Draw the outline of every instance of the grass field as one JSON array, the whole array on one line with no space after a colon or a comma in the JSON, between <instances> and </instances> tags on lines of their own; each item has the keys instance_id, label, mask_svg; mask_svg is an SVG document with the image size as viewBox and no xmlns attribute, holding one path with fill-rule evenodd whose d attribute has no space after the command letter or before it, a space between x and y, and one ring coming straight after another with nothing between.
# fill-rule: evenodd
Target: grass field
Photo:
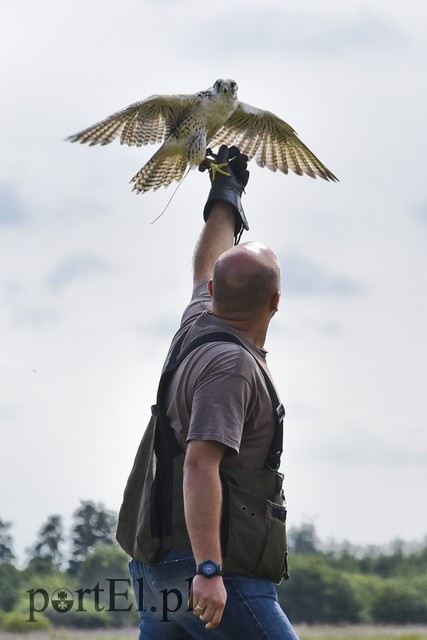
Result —
<instances>
[{"instance_id":1,"label":"grass field","mask_svg":"<svg viewBox=\"0 0 427 640\"><path fill-rule=\"evenodd\" d=\"M388 639L393 640L427 640L427 627L381 627L365 626L333 627L314 627L298 626L296 630L301 640L384 640Z\"/></svg>"},{"instance_id":2,"label":"grass field","mask_svg":"<svg viewBox=\"0 0 427 640\"><path fill-rule=\"evenodd\" d=\"M295 626L300 640L421 640L427 640L427 627L385 627L351 626L347 627L303 626ZM85 631L66 629L55 629L44 632L30 630L26 633L9 633L0 631L0 640L138 640L138 629L127 629L97 630Z\"/></svg>"}]
</instances>

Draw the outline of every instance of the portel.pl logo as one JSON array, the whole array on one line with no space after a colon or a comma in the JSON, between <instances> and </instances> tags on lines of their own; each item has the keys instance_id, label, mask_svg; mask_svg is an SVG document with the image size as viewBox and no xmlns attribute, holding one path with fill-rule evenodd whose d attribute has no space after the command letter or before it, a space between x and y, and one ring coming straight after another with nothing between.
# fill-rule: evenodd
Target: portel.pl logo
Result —
<instances>
[{"instance_id":1,"label":"portel.pl logo","mask_svg":"<svg viewBox=\"0 0 427 640\"><path fill-rule=\"evenodd\" d=\"M56 612L64 614L71 610L78 612L85 612L87 604L91 603L91 610L98 612L130 612L134 607L133 596L133 590L129 589L131 583L130 579L121 578L105 579L109 587L105 589L100 587L99 582L92 588L79 588L73 592L66 588L57 589L51 595L43 588L30 589L26 591L29 596L29 616L26 622L37 622L36 614L44 613L50 605ZM191 587L192 577L185 581L189 584L184 594L177 588L166 588L158 592L161 596L160 605L151 606L150 610L154 612L158 609L160 621L170 621L169 614L173 613L187 605ZM138 611L145 611L144 602L144 591L143 578L136 580L138 584Z\"/></svg>"},{"instance_id":2,"label":"portel.pl logo","mask_svg":"<svg viewBox=\"0 0 427 640\"><path fill-rule=\"evenodd\" d=\"M65 613L73 609L79 612L85 612L87 603L90 600L96 612L109 611L107 612L129 611L133 608L133 603L129 601L129 593L130 579L105 579L108 584L108 589L101 588L99 582L92 588L81 588L77 589L73 592L66 588L59 588L50 595L44 588L30 589L26 591L29 595L29 613L28 622L37 622L35 614L44 612L50 606L59 613ZM108 605L101 603L101 594L107 592L103 599L107 601ZM124 587L118 583L124 583L128 586L123 590Z\"/></svg>"}]
</instances>

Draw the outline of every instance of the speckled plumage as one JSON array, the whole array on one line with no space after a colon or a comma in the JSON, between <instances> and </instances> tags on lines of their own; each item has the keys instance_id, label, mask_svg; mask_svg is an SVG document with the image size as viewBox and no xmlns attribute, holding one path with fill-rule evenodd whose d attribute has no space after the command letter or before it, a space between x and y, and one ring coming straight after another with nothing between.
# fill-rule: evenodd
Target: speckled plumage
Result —
<instances>
[{"instance_id":1,"label":"speckled plumage","mask_svg":"<svg viewBox=\"0 0 427 640\"><path fill-rule=\"evenodd\" d=\"M212 88L191 95L154 95L140 102L135 103L100 122L68 138L72 142L106 145L119 136L120 143L135 146L164 143L132 179L133 190L140 192L157 189L161 186L167 187L172 181L181 179L188 165L198 167L205 159L207 146L215 147L222 144L235 145L251 159L255 157L258 165L287 173L289 169L300 175L305 174L314 178L318 176L326 180L338 180L300 140L292 127L269 111L260 110L237 100L237 84L232 80L216 80Z\"/></svg>"}]
</instances>

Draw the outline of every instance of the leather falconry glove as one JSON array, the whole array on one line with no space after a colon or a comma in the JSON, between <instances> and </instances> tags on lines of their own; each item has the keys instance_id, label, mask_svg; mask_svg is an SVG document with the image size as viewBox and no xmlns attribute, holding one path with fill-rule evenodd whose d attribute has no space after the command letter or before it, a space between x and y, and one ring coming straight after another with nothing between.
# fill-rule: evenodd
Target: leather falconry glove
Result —
<instances>
[{"instance_id":1,"label":"leather falconry glove","mask_svg":"<svg viewBox=\"0 0 427 640\"><path fill-rule=\"evenodd\" d=\"M241 154L236 145L229 148L225 145L221 145L217 155L213 154L211 150L208 151L209 156L215 158L212 162L208 159L198 168L202 171L208 168L212 186L203 212L205 222L209 215L213 202L218 201L226 202L232 205L234 209L236 222L235 227L235 244L238 244L245 229L248 230L249 226L242 207L241 200L241 196L249 179L249 172L247 169L247 162L248 158L245 154Z\"/></svg>"}]
</instances>

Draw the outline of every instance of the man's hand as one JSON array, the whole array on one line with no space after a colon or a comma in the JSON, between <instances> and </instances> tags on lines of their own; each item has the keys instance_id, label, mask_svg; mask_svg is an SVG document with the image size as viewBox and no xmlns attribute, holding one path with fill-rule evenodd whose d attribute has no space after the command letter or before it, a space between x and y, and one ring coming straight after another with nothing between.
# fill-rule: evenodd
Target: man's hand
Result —
<instances>
[{"instance_id":1,"label":"man's hand","mask_svg":"<svg viewBox=\"0 0 427 640\"><path fill-rule=\"evenodd\" d=\"M211 166L209 173L212 186L204 210L204 217L205 221L208 219L213 203L218 202L224 202L229 204L234 208L235 222L235 244L238 244L244 229L249 229L248 225L241 202L241 196L248 181L249 177L249 172L247 168L248 157L240 152L238 148L234 146L229 148L225 145L221 145L218 154L214 156L215 162L206 161L198 168L202 171Z\"/></svg>"},{"instance_id":2,"label":"man's hand","mask_svg":"<svg viewBox=\"0 0 427 640\"><path fill-rule=\"evenodd\" d=\"M225 606L227 597L226 590L221 576L215 576L211 578L207 578L196 574L193 580L189 598L188 607L193 610L194 615L198 616L205 623L205 628L209 630L214 628L220 623Z\"/></svg>"},{"instance_id":3,"label":"man's hand","mask_svg":"<svg viewBox=\"0 0 427 640\"><path fill-rule=\"evenodd\" d=\"M243 187L243 191L247 184L249 179L250 173L247 167L248 157L246 154L242 154L236 146L233 146L228 149L229 155L229 167L231 168L232 172L236 179Z\"/></svg>"},{"instance_id":4,"label":"man's hand","mask_svg":"<svg viewBox=\"0 0 427 640\"><path fill-rule=\"evenodd\" d=\"M217 172L222 175L228 177L232 174L240 184L243 191L248 182L250 173L247 169L248 155L240 153L238 147L234 146L227 148L226 145L222 145L219 150L218 154L214 154L211 149L207 149L207 156L205 160L199 167L199 171L204 171L208 169L212 184L217 176Z\"/></svg>"}]
</instances>

